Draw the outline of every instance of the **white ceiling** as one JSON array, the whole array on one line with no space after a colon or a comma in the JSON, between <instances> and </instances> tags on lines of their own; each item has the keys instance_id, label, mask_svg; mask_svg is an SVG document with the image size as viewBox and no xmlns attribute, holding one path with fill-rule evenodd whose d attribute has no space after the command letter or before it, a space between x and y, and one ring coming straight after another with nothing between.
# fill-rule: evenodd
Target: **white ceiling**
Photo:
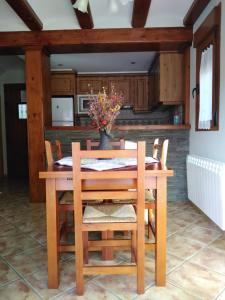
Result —
<instances>
[{"instance_id":1,"label":"white ceiling","mask_svg":"<svg viewBox=\"0 0 225 300\"><path fill-rule=\"evenodd\" d=\"M154 57L155 52L141 52L133 53L92 53L55 55L51 55L51 69L73 69L80 73L113 72L147 72ZM43 30L72 29L78 29L80 28L72 7L71 0L27 0L43 24ZM152 0L150 10L145 27L172 27L183 26L183 18L194 0ZM130 28L132 13L133 3L129 2L125 5L120 4L120 9L118 13L113 13L109 11L109 0L89 0L94 24L94 28ZM5 0L0 0L0 31L30 31L27 27L6 2ZM15 57L8 57L0 56L0 72L7 68L16 66L16 61ZM20 60L18 63L21 68ZM130 63L135 62L135 64Z\"/></svg>"},{"instance_id":2,"label":"white ceiling","mask_svg":"<svg viewBox=\"0 0 225 300\"><path fill-rule=\"evenodd\" d=\"M88 54L90 53L74 54L69 54L63 55L59 54L55 55L51 55L51 69L69 69L71 68L75 70L79 73L101 73L124 72L147 72L155 56L155 52L124 52L122 53L96 53Z\"/></svg>"},{"instance_id":3,"label":"white ceiling","mask_svg":"<svg viewBox=\"0 0 225 300\"><path fill-rule=\"evenodd\" d=\"M69 29L78 29L80 28L77 20L72 8L71 0L28 0L29 3L42 22L44 30ZM182 21L188 9L194 0L152 0L151 5L150 12L147 19L146 27L169 27L184 26ZM127 28L131 27L131 20L133 3L129 2L125 5L120 4L120 10L116 14L109 11L109 0L89 0L93 18L94 28ZM15 13L5 0L0 0L0 31L29 31L27 27Z\"/></svg>"}]
</instances>

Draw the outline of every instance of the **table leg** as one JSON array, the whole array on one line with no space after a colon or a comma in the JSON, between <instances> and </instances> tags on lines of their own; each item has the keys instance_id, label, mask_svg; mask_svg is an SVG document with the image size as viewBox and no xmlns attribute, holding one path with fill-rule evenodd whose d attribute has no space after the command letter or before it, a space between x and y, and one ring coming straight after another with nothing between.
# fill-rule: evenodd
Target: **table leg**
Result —
<instances>
[{"instance_id":1,"label":"table leg","mask_svg":"<svg viewBox=\"0 0 225 300\"><path fill-rule=\"evenodd\" d=\"M156 238L155 257L155 277L156 285L159 286L165 286L166 282L166 241L167 207L167 178L165 177L158 177L157 180L157 187L156 208L155 225L156 231L156 235L155 240Z\"/></svg>"},{"instance_id":2,"label":"table leg","mask_svg":"<svg viewBox=\"0 0 225 300\"><path fill-rule=\"evenodd\" d=\"M46 179L46 207L47 229L47 244L48 266L48 287L54 289L54 288L58 288L59 282L59 268L58 245L58 230L57 226L58 222L57 217L57 211L56 192L55 179Z\"/></svg>"}]
</instances>

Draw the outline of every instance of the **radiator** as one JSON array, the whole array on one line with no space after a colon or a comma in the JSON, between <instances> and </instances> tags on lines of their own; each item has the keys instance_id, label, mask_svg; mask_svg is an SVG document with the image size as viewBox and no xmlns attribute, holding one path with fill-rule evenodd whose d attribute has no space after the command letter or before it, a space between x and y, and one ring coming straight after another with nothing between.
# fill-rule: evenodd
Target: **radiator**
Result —
<instances>
[{"instance_id":1,"label":"radiator","mask_svg":"<svg viewBox=\"0 0 225 300\"><path fill-rule=\"evenodd\" d=\"M194 155L187 155L187 175L188 197L190 201L191 201L198 207L213 221L223 230L225 230L225 163L217 161Z\"/></svg>"}]
</instances>

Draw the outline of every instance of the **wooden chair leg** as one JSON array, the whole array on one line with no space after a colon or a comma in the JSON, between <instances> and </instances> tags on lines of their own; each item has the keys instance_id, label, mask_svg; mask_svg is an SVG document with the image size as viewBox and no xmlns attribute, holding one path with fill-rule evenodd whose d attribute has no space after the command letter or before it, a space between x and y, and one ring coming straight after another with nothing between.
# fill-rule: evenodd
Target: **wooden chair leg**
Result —
<instances>
[{"instance_id":1,"label":"wooden chair leg","mask_svg":"<svg viewBox=\"0 0 225 300\"><path fill-rule=\"evenodd\" d=\"M88 232L83 232L83 247L84 259L84 263L87 264L88 264L89 259L88 248Z\"/></svg>"},{"instance_id":2,"label":"wooden chair leg","mask_svg":"<svg viewBox=\"0 0 225 300\"><path fill-rule=\"evenodd\" d=\"M140 229L137 230L137 293L139 294L143 294L145 290L144 270L145 249L146 248L140 245L144 245L144 229L143 227L143 231ZM143 226L144 227L144 223Z\"/></svg>"},{"instance_id":3,"label":"wooden chair leg","mask_svg":"<svg viewBox=\"0 0 225 300\"><path fill-rule=\"evenodd\" d=\"M148 209L148 222L147 226L148 234L148 239L152 239L153 235L150 224L151 224L151 209Z\"/></svg>"},{"instance_id":4,"label":"wooden chair leg","mask_svg":"<svg viewBox=\"0 0 225 300\"><path fill-rule=\"evenodd\" d=\"M113 260L114 256L113 253L113 251L112 247L103 247L102 252L102 259L105 260ZM114 235L114 232L112 231L103 231L102 234L102 239L112 239Z\"/></svg>"},{"instance_id":5,"label":"wooden chair leg","mask_svg":"<svg viewBox=\"0 0 225 300\"><path fill-rule=\"evenodd\" d=\"M137 232L135 231L131 231L131 262L134 262L132 263L136 262L137 256L137 247L136 249L137 244L137 240L136 236Z\"/></svg>"}]
</instances>

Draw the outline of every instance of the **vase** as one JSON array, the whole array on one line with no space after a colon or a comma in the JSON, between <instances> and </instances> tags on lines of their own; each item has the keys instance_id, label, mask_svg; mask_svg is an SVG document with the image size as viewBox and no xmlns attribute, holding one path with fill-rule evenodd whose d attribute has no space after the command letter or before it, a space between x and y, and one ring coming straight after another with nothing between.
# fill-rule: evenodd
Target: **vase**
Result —
<instances>
[{"instance_id":1,"label":"vase","mask_svg":"<svg viewBox=\"0 0 225 300\"><path fill-rule=\"evenodd\" d=\"M112 147L110 143L111 136L104 130L101 130L99 131L100 135L100 141L98 147L99 150L108 150L112 149Z\"/></svg>"}]
</instances>

